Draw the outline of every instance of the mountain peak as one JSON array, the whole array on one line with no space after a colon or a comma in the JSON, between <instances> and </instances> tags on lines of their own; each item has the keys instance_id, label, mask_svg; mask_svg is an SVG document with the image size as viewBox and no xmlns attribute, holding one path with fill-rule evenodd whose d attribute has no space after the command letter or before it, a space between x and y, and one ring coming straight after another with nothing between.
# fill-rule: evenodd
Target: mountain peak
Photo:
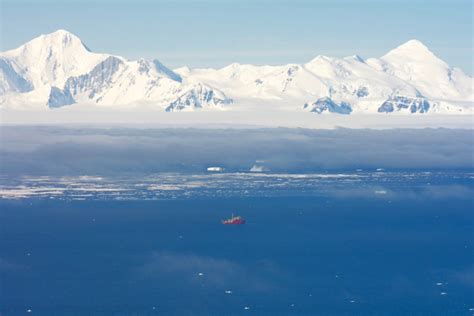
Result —
<instances>
[{"instance_id":1,"label":"mountain peak","mask_svg":"<svg viewBox=\"0 0 474 316\"><path fill-rule=\"evenodd\" d=\"M411 39L406 42L398 47L399 48L407 49L420 50L429 50L428 48L425 44L420 41L416 39Z\"/></svg>"},{"instance_id":2,"label":"mountain peak","mask_svg":"<svg viewBox=\"0 0 474 316\"><path fill-rule=\"evenodd\" d=\"M47 34L42 34L45 36L75 36L74 34L64 29L59 29L55 31Z\"/></svg>"},{"instance_id":3,"label":"mountain peak","mask_svg":"<svg viewBox=\"0 0 474 316\"><path fill-rule=\"evenodd\" d=\"M88 51L90 51L80 38L74 34L63 29L59 29L56 31L48 34L44 34L37 38L32 40L31 42L36 41L41 41L51 45L64 47L67 46L72 46L85 48Z\"/></svg>"},{"instance_id":4,"label":"mountain peak","mask_svg":"<svg viewBox=\"0 0 474 316\"><path fill-rule=\"evenodd\" d=\"M62 50L66 49L70 49L73 51L86 51L90 52L89 48L81 41L81 39L72 33L67 31L63 29L59 29L51 33L43 34L34 38L27 42L23 45L17 48L5 52L2 54L9 55L16 55L21 54L27 52L33 52L38 55L41 50L49 49L53 48Z\"/></svg>"},{"instance_id":5,"label":"mountain peak","mask_svg":"<svg viewBox=\"0 0 474 316\"><path fill-rule=\"evenodd\" d=\"M19 47L2 53L2 56L6 57L13 61L17 65L21 65L23 73L30 69L38 69L38 72L29 72L26 79L35 87L46 85L61 86L65 83L66 79L71 76L77 76L86 73L102 61L106 59L109 55L92 53L77 36L63 29L60 29L54 32L41 35L31 40Z\"/></svg>"},{"instance_id":6,"label":"mountain peak","mask_svg":"<svg viewBox=\"0 0 474 316\"><path fill-rule=\"evenodd\" d=\"M402 55L408 57L416 59L422 59L428 56L431 57L435 57L435 55L431 52L427 46L420 41L415 39L412 39L390 51L382 57L385 58L391 56L398 56Z\"/></svg>"},{"instance_id":7,"label":"mountain peak","mask_svg":"<svg viewBox=\"0 0 474 316\"><path fill-rule=\"evenodd\" d=\"M343 59L351 61L356 61L361 63L365 63L365 60L360 56L356 54L357 55L348 56Z\"/></svg>"}]
</instances>

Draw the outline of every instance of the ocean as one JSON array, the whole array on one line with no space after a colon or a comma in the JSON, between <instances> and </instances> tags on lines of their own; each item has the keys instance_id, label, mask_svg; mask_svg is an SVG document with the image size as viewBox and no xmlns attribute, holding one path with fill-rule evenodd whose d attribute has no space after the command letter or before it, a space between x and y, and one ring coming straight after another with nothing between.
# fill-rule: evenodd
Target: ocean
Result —
<instances>
[{"instance_id":1,"label":"ocean","mask_svg":"<svg viewBox=\"0 0 474 316\"><path fill-rule=\"evenodd\" d=\"M99 175L75 177L2 177L0 208L1 223L0 258L1 285L0 315L340 315L472 315L474 306L473 198L474 174L468 171L413 171L360 170L352 172L288 174L259 173L177 174L165 173L145 176L108 177ZM233 215L245 217L247 224L234 226L222 225L220 221Z\"/></svg>"}]
</instances>

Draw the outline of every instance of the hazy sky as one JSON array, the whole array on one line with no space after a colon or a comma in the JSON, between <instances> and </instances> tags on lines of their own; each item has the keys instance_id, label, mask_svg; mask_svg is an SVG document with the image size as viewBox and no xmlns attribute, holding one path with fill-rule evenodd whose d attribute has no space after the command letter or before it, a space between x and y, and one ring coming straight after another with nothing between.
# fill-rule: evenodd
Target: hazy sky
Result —
<instances>
[{"instance_id":1,"label":"hazy sky","mask_svg":"<svg viewBox=\"0 0 474 316\"><path fill-rule=\"evenodd\" d=\"M1 51L13 48L42 33L48 33L60 28L68 30L79 36L91 50L122 55L128 58L155 57L171 67L186 65L194 67L221 66L234 62L262 64L299 63L308 61L317 55L344 56L358 54L365 58L383 55L389 50L412 38L420 39L436 54L453 66L461 67L468 74L473 74L473 5L471 0L436 0L432 1L410 0L397 1L367 0L360 1L340 0L313 1L245 0L238 1L222 0L191 1L187 0L163 1L139 0L106 0L102 1L54 0L47 1L1 0Z\"/></svg>"}]
</instances>

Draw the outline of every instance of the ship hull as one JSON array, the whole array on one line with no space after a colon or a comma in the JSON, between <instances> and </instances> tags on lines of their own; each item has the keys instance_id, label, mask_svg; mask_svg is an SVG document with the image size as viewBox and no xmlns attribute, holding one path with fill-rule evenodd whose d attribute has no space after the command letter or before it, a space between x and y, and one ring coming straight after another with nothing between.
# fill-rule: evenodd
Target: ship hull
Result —
<instances>
[{"instance_id":1,"label":"ship hull","mask_svg":"<svg viewBox=\"0 0 474 316\"><path fill-rule=\"evenodd\" d=\"M237 221L227 222L223 221L222 224L227 225L240 225L245 224L245 220L241 220Z\"/></svg>"}]
</instances>

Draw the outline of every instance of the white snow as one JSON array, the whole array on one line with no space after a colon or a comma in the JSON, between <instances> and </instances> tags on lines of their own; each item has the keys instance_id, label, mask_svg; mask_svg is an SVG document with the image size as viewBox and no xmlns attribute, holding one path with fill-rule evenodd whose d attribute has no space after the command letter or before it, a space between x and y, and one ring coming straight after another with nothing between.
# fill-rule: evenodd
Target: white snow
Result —
<instances>
[{"instance_id":1,"label":"white snow","mask_svg":"<svg viewBox=\"0 0 474 316\"><path fill-rule=\"evenodd\" d=\"M15 68L26 76L35 86L45 84L49 84L59 86L64 83L69 76L75 76L83 74L89 71L97 64L111 55L92 53L88 49L78 37L64 30L59 30L53 33L40 36L26 43L18 48L1 53L1 57L7 58L14 62Z\"/></svg>"},{"instance_id":2,"label":"white snow","mask_svg":"<svg viewBox=\"0 0 474 316\"><path fill-rule=\"evenodd\" d=\"M162 110L181 96L180 102L185 109L189 100L199 100L201 106L207 105L208 99L212 105L218 105L220 100L226 101L225 95L203 83L183 84L181 77L156 60L148 60L142 59L131 61L119 56L92 53L77 36L63 30L59 30L53 33L40 36L15 49L0 53L0 104L3 108L24 109L38 109L65 106L73 103L96 104L114 108L119 105L125 105L132 108L139 107L150 107ZM55 100L74 99L67 102L49 102L53 87L57 89ZM61 92L71 97L63 98Z\"/></svg>"},{"instance_id":3,"label":"white snow","mask_svg":"<svg viewBox=\"0 0 474 316\"><path fill-rule=\"evenodd\" d=\"M473 80L462 72L460 69L452 68L446 63L433 54L424 44L416 40L411 40L389 52L378 60L374 59L368 60L374 67L399 78L412 85L424 96L432 99L441 100L457 100L474 101L473 92Z\"/></svg>"},{"instance_id":4,"label":"white snow","mask_svg":"<svg viewBox=\"0 0 474 316\"><path fill-rule=\"evenodd\" d=\"M122 57L91 52L78 37L64 30L59 30L53 33L40 36L15 49L0 53L0 108L4 111L35 111L48 110L47 115L51 115L49 108L66 106L74 108L79 107L97 113L97 107L109 113L124 111L142 112L147 111L182 111L237 112L245 116L240 123L244 124L258 116L264 121L269 119L264 116L276 113L286 121L300 127L300 117L295 122L291 115L300 113L313 119L318 113L343 112L331 105L350 106L350 116L360 114L376 114L380 117L380 112L393 114L420 113L459 115L473 114L473 78L465 74L459 69L451 67L432 53L424 44L416 40L410 40L379 58L364 59L356 55L343 58L338 58L318 55L307 63L276 66L246 65L235 63L220 69L190 69L186 67L171 70L156 60L128 60ZM304 104L313 104L321 98L327 98L329 106L316 108ZM69 117L75 114L64 111Z\"/></svg>"}]
</instances>

